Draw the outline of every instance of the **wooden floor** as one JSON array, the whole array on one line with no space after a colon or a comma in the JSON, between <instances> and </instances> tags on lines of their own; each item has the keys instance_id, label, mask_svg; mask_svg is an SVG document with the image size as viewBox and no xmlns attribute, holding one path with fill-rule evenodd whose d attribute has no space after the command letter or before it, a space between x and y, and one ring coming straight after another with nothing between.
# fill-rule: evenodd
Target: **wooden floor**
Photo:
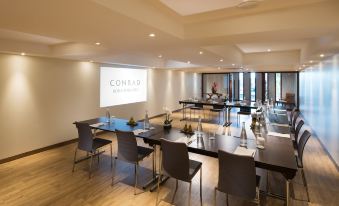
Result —
<instances>
[{"instance_id":1,"label":"wooden floor","mask_svg":"<svg viewBox=\"0 0 339 206\"><path fill-rule=\"evenodd\" d=\"M115 181L119 183L111 186L111 173L109 149L101 156L99 166L95 160L93 177L88 180L88 161L77 164L75 172L72 173L72 163L75 144L65 146L40 153L0 165L0 205L26 205L59 205L63 206L74 205L90 206L95 205L155 205L156 192L145 192L134 197L133 190L133 165L118 161ZM313 138L307 144L304 156L305 172L309 187L311 201L310 205L339 205L339 174L334 165L324 151L317 139ZM217 183L218 171L217 159L195 154L190 154L190 158L203 162L203 205L213 205L213 194L214 188ZM168 205L173 193L175 180L170 179L161 188L159 196L165 200L159 205ZM283 193L285 184L281 175L269 173L270 191ZM187 205L188 191L188 183L179 182L179 187L174 205ZM151 156L141 163L142 167L140 176L141 184L151 178ZM293 182L296 199L306 199L305 191L302 185L300 172ZM192 188L192 205L199 205L199 174L193 179ZM268 205L284 205L283 201L262 195L262 202ZM252 205L254 204L235 197L230 197L230 205ZM173 113L174 120L173 127L182 127L183 123L179 121L182 113ZM226 205L224 195L219 192L216 205ZM115 151L116 151L116 141L113 134L105 134L100 137L113 139ZM292 200L292 205L308 205L305 201ZM163 118L151 119L151 123L162 123ZM203 128L210 128L214 125L205 123ZM236 122L234 113L231 118Z\"/></svg>"}]
</instances>

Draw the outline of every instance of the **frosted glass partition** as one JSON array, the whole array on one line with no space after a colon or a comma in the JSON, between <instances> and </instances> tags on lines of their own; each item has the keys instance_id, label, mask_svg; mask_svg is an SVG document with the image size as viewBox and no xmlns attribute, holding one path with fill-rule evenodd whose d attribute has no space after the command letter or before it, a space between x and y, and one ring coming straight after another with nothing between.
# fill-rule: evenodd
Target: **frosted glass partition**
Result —
<instances>
[{"instance_id":1,"label":"frosted glass partition","mask_svg":"<svg viewBox=\"0 0 339 206\"><path fill-rule=\"evenodd\" d=\"M312 128L314 133L318 136L320 140L336 163L338 166L339 164L339 107L338 99L339 101L339 54L327 60L321 62L317 65L308 68L302 72L300 72L300 108L303 115Z\"/></svg>"}]
</instances>

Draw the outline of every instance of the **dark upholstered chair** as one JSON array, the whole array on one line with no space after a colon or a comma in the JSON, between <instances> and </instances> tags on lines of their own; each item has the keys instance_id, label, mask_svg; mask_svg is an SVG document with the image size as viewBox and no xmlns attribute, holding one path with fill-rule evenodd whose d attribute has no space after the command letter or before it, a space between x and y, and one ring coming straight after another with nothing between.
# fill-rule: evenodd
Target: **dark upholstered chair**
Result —
<instances>
[{"instance_id":1,"label":"dark upholstered chair","mask_svg":"<svg viewBox=\"0 0 339 206\"><path fill-rule=\"evenodd\" d=\"M191 183L193 178L200 169L200 203L202 206L202 163L197 161L191 160L189 158L187 147L185 143L176 142L172 142L161 138L161 143L162 155L161 160L160 177L163 172L170 177L176 179L176 187L171 201L172 205L178 188L178 180L184 181L189 183L189 192L188 205L190 205L191 197ZM160 190L159 185L160 184L158 181L158 193L156 202L158 206L158 198Z\"/></svg>"},{"instance_id":2,"label":"dark upholstered chair","mask_svg":"<svg viewBox=\"0 0 339 206\"><path fill-rule=\"evenodd\" d=\"M137 184L138 178L139 162L143 160L143 159L151 154L154 150L150 148L138 146L137 143L136 138L133 132L130 132L116 131L117 138L118 144L118 153L116 159L134 164L135 165L134 172L135 177L134 194L136 195ZM114 173L116 172L113 169L112 180L112 187L114 184ZM115 166L116 168L116 163Z\"/></svg>"},{"instance_id":3,"label":"dark upholstered chair","mask_svg":"<svg viewBox=\"0 0 339 206\"><path fill-rule=\"evenodd\" d=\"M226 194L226 202L228 206L228 195L233 195L245 198L245 199L254 200L259 206L260 202L259 195L259 190L260 176L256 175L255 163L253 157L236 155L220 150L218 151L219 167L219 171L218 184L215 188L214 201L215 206L216 204L216 200L217 190Z\"/></svg>"},{"instance_id":4,"label":"dark upholstered chair","mask_svg":"<svg viewBox=\"0 0 339 206\"><path fill-rule=\"evenodd\" d=\"M299 143L299 134L303 125L304 125L304 122L301 118L298 123L297 123L295 128L294 131L296 132L292 133L291 134L291 135L295 148L297 148L297 144Z\"/></svg>"},{"instance_id":5,"label":"dark upholstered chair","mask_svg":"<svg viewBox=\"0 0 339 206\"><path fill-rule=\"evenodd\" d=\"M303 155L304 149L311 135L311 133L307 130L305 130L301 136L299 141L297 145L297 149L298 153L296 156L297 165L298 167L301 171L303 183L306 190L307 198L308 203L310 201L308 189L307 183L303 168Z\"/></svg>"},{"instance_id":6,"label":"dark upholstered chair","mask_svg":"<svg viewBox=\"0 0 339 206\"><path fill-rule=\"evenodd\" d=\"M195 103L194 106L190 107L190 121L191 119L191 114L193 110L194 119L195 117L195 113L196 111L201 112L203 113L203 117L205 118L204 107L203 109L203 104L199 103Z\"/></svg>"},{"instance_id":7,"label":"dark upholstered chair","mask_svg":"<svg viewBox=\"0 0 339 206\"><path fill-rule=\"evenodd\" d=\"M251 115L251 108L241 107L240 106L240 111L237 112L237 125L240 125L240 115L248 115L246 116Z\"/></svg>"},{"instance_id":8,"label":"dark upholstered chair","mask_svg":"<svg viewBox=\"0 0 339 206\"><path fill-rule=\"evenodd\" d=\"M99 160L99 156L100 154L99 149L107 145L110 145L111 161L111 168L112 166L112 141L100 138L95 138L90 127L88 123L85 123L75 122L76 127L78 131L78 135L79 139L78 144L75 150L72 173L73 171L74 173L75 165L75 164L85 159L77 160L77 151L80 150L87 152L88 155L90 155L90 161L89 178L91 178L92 168L93 156L97 155L98 157L98 162Z\"/></svg>"},{"instance_id":9,"label":"dark upholstered chair","mask_svg":"<svg viewBox=\"0 0 339 206\"><path fill-rule=\"evenodd\" d=\"M213 108L209 110L211 112L208 114L213 113L217 113L218 115L218 121L220 125L221 119L220 114L223 118L224 110L224 106L222 105L213 105ZM211 119L213 118L209 117L210 120L213 120ZM211 116L210 114L209 116Z\"/></svg>"},{"instance_id":10,"label":"dark upholstered chair","mask_svg":"<svg viewBox=\"0 0 339 206\"><path fill-rule=\"evenodd\" d=\"M296 124L297 120L300 115L300 113L301 112L298 111L294 112L294 113L291 124L290 128L290 132L293 133L295 133Z\"/></svg>"}]
</instances>

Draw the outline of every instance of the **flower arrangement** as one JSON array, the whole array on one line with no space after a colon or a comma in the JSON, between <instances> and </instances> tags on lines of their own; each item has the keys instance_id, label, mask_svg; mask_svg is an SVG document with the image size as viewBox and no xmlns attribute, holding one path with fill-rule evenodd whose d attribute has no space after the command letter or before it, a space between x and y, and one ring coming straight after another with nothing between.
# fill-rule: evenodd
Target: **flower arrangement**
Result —
<instances>
[{"instance_id":1,"label":"flower arrangement","mask_svg":"<svg viewBox=\"0 0 339 206\"><path fill-rule=\"evenodd\" d=\"M211 90L213 94L217 93L217 88L218 86L216 82L213 82L211 88Z\"/></svg>"},{"instance_id":2,"label":"flower arrangement","mask_svg":"<svg viewBox=\"0 0 339 206\"><path fill-rule=\"evenodd\" d=\"M165 112L165 116L164 125L165 128L171 128L171 123L173 120L174 119L170 119L170 115L172 114L171 110L167 107L166 106L164 107L163 108Z\"/></svg>"}]
</instances>

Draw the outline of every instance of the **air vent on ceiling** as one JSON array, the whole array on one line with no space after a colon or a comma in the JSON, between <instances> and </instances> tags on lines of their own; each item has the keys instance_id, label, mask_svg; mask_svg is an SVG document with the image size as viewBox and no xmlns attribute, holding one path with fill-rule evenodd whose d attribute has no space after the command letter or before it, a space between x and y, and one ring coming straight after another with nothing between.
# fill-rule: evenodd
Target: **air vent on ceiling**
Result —
<instances>
[{"instance_id":1,"label":"air vent on ceiling","mask_svg":"<svg viewBox=\"0 0 339 206\"><path fill-rule=\"evenodd\" d=\"M261 0L244 0L236 6L239 8L248 9L253 8L257 6L258 6L258 5L260 1Z\"/></svg>"}]
</instances>

